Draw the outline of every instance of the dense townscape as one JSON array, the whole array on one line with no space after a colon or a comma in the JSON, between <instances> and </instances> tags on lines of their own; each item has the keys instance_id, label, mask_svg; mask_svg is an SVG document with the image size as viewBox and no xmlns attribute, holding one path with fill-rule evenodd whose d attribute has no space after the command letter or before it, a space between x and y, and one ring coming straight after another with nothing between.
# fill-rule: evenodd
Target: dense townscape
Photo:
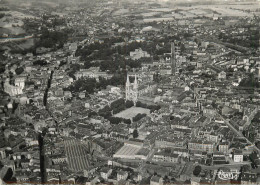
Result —
<instances>
[{"instance_id":1,"label":"dense townscape","mask_svg":"<svg viewBox=\"0 0 260 185\"><path fill-rule=\"evenodd\" d=\"M260 1L254 0L207 0L203 1L193 0L174 1L160 0L137 1L133 0L56 0L52 1L28 0L0 0L0 166L0 184L10 183L21 184L117 184L149 184L153 185L174 184L260 184L260 36Z\"/></svg>"}]
</instances>

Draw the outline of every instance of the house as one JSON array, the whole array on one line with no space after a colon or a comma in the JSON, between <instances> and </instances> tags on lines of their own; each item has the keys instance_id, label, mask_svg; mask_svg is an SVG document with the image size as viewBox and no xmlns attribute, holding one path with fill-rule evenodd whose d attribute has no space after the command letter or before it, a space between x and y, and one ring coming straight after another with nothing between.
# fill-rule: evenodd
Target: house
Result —
<instances>
[{"instance_id":1,"label":"house","mask_svg":"<svg viewBox=\"0 0 260 185\"><path fill-rule=\"evenodd\" d=\"M100 174L103 179L108 180L108 179L112 172L112 169L105 167L101 169Z\"/></svg>"},{"instance_id":2,"label":"house","mask_svg":"<svg viewBox=\"0 0 260 185\"><path fill-rule=\"evenodd\" d=\"M173 162L174 163L178 162L179 156L179 154L172 153L170 150L161 150L163 151L159 151L154 154L153 159L155 161L169 162Z\"/></svg>"},{"instance_id":3,"label":"house","mask_svg":"<svg viewBox=\"0 0 260 185\"><path fill-rule=\"evenodd\" d=\"M205 151L211 153L214 151L214 143L209 141L195 140L193 140L188 143L188 148L191 150L198 150Z\"/></svg>"},{"instance_id":4,"label":"house","mask_svg":"<svg viewBox=\"0 0 260 185\"><path fill-rule=\"evenodd\" d=\"M229 143L227 142L220 142L218 146L218 150L219 152L223 152L225 154L229 153L228 152L229 147Z\"/></svg>"},{"instance_id":5,"label":"house","mask_svg":"<svg viewBox=\"0 0 260 185\"><path fill-rule=\"evenodd\" d=\"M258 176L257 178L257 173L246 172L242 172L241 177L241 184L257 184L257 180Z\"/></svg>"},{"instance_id":6,"label":"house","mask_svg":"<svg viewBox=\"0 0 260 185\"><path fill-rule=\"evenodd\" d=\"M200 185L200 183L201 177L199 177L193 176L191 179L191 185Z\"/></svg>"},{"instance_id":7,"label":"house","mask_svg":"<svg viewBox=\"0 0 260 185\"><path fill-rule=\"evenodd\" d=\"M176 147L183 147L185 145L186 141L185 139L181 138L173 137L175 138L162 138L165 136L160 136L162 137L158 137L155 141L155 147L160 148ZM178 132L177 130L176 133Z\"/></svg>"},{"instance_id":8,"label":"house","mask_svg":"<svg viewBox=\"0 0 260 185\"><path fill-rule=\"evenodd\" d=\"M242 150L235 150L233 153L233 158L234 162L240 163L243 162L243 155Z\"/></svg>"},{"instance_id":9,"label":"house","mask_svg":"<svg viewBox=\"0 0 260 185\"><path fill-rule=\"evenodd\" d=\"M10 84L8 80L6 80L4 84L4 91L10 95L10 96L14 96L18 95L23 94L23 87L21 86L14 86Z\"/></svg>"},{"instance_id":10,"label":"house","mask_svg":"<svg viewBox=\"0 0 260 185\"><path fill-rule=\"evenodd\" d=\"M16 85L14 86L21 87L23 89L25 86L25 78L19 77L21 78L16 78L14 84Z\"/></svg>"},{"instance_id":11,"label":"house","mask_svg":"<svg viewBox=\"0 0 260 185\"><path fill-rule=\"evenodd\" d=\"M6 157L6 153L4 148L0 148L0 160L7 158Z\"/></svg>"},{"instance_id":12,"label":"house","mask_svg":"<svg viewBox=\"0 0 260 185\"><path fill-rule=\"evenodd\" d=\"M83 77L94 78L98 81L99 81L99 77L104 77L102 78L108 79L112 78L112 74L108 74L105 72L99 71L99 68L93 67L92 67L88 69L81 70L75 73L75 76L77 80Z\"/></svg>"},{"instance_id":13,"label":"house","mask_svg":"<svg viewBox=\"0 0 260 185\"><path fill-rule=\"evenodd\" d=\"M155 175L151 177L153 178L150 179L150 185L163 185L163 178Z\"/></svg>"},{"instance_id":14,"label":"house","mask_svg":"<svg viewBox=\"0 0 260 185\"><path fill-rule=\"evenodd\" d=\"M216 110L210 105L209 105L205 107L202 107L203 111L203 116L205 116L211 118L215 117L216 113Z\"/></svg>"},{"instance_id":15,"label":"house","mask_svg":"<svg viewBox=\"0 0 260 185\"><path fill-rule=\"evenodd\" d=\"M172 149L172 152L179 155L180 156L184 157L188 157L189 156L189 152L188 149L183 148L185 149L181 148L176 148Z\"/></svg>"},{"instance_id":16,"label":"house","mask_svg":"<svg viewBox=\"0 0 260 185\"><path fill-rule=\"evenodd\" d=\"M218 79L221 80L225 80L226 78L226 72L222 71L219 73L218 74Z\"/></svg>"},{"instance_id":17,"label":"house","mask_svg":"<svg viewBox=\"0 0 260 185\"><path fill-rule=\"evenodd\" d=\"M117 181L124 180L126 180L128 176L128 173L124 171L119 171L117 174Z\"/></svg>"}]
</instances>

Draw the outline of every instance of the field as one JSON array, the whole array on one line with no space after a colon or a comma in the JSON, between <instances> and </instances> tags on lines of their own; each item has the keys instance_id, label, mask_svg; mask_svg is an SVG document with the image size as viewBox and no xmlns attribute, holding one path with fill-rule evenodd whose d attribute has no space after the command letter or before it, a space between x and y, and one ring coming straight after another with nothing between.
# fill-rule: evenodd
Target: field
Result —
<instances>
[{"instance_id":1,"label":"field","mask_svg":"<svg viewBox=\"0 0 260 185\"><path fill-rule=\"evenodd\" d=\"M39 19L39 18L32 15L21 12L15 11L2 11L2 13L9 14L13 17L20 19L29 18L34 18Z\"/></svg>"},{"instance_id":2,"label":"field","mask_svg":"<svg viewBox=\"0 0 260 185\"><path fill-rule=\"evenodd\" d=\"M127 9L120 9L116 11L112 14L115 16L123 15L129 13L129 10Z\"/></svg>"},{"instance_id":3,"label":"field","mask_svg":"<svg viewBox=\"0 0 260 185\"><path fill-rule=\"evenodd\" d=\"M156 22L168 21L172 21L175 19L173 17L169 17L163 18L164 17L160 18L150 18L144 19L142 20L146 23L153 22L155 21Z\"/></svg>"},{"instance_id":4,"label":"field","mask_svg":"<svg viewBox=\"0 0 260 185\"><path fill-rule=\"evenodd\" d=\"M173 17L177 19L189 18L193 18L201 16L211 17L215 16L222 17L253 17L255 13L256 15L260 15L259 6L260 8L260 2L250 3L237 3L237 2L234 4L223 4L201 5L194 5L190 7L188 6L177 6L166 8L149 9L150 13L143 13L144 18L143 22L150 22L154 21L158 22L163 21L172 20ZM155 15L161 15L162 17L160 18L156 17L152 17Z\"/></svg>"},{"instance_id":5,"label":"field","mask_svg":"<svg viewBox=\"0 0 260 185\"><path fill-rule=\"evenodd\" d=\"M132 107L130 108L125 110L113 116L116 117L124 118L126 119L130 119L134 117L139 113L144 114L148 114L146 115L150 114L150 110L148 109L143 108L139 107Z\"/></svg>"},{"instance_id":6,"label":"field","mask_svg":"<svg viewBox=\"0 0 260 185\"><path fill-rule=\"evenodd\" d=\"M30 39L26 39L22 41L17 43L18 47L22 49L28 49L34 46L34 39L32 38Z\"/></svg>"}]
</instances>

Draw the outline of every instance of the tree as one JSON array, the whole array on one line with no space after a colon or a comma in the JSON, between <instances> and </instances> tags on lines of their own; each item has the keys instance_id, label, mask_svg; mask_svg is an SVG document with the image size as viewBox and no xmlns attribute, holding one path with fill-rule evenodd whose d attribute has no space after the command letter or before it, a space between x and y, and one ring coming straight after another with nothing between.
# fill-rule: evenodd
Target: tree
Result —
<instances>
[{"instance_id":1,"label":"tree","mask_svg":"<svg viewBox=\"0 0 260 185\"><path fill-rule=\"evenodd\" d=\"M106 88L109 84L109 80L106 79L102 77L99 77L99 83L97 84L97 88L106 89Z\"/></svg>"},{"instance_id":2,"label":"tree","mask_svg":"<svg viewBox=\"0 0 260 185\"><path fill-rule=\"evenodd\" d=\"M111 109L113 110L113 114L115 114L125 109L125 103L124 99L120 98L122 99L119 99L111 103Z\"/></svg>"},{"instance_id":3,"label":"tree","mask_svg":"<svg viewBox=\"0 0 260 185\"><path fill-rule=\"evenodd\" d=\"M159 60L159 56L158 55L154 55L153 58L155 60Z\"/></svg>"},{"instance_id":4,"label":"tree","mask_svg":"<svg viewBox=\"0 0 260 185\"><path fill-rule=\"evenodd\" d=\"M138 113L133 119L134 122L138 121L147 116L145 115L147 114L142 114Z\"/></svg>"},{"instance_id":5,"label":"tree","mask_svg":"<svg viewBox=\"0 0 260 185\"><path fill-rule=\"evenodd\" d=\"M7 168L9 169L6 171L6 173L3 178L3 181L7 182L11 182L10 181L13 175L13 172L11 168Z\"/></svg>"},{"instance_id":6,"label":"tree","mask_svg":"<svg viewBox=\"0 0 260 185\"><path fill-rule=\"evenodd\" d=\"M2 13L0 15L0 19L2 18L7 14Z\"/></svg>"},{"instance_id":7,"label":"tree","mask_svg":"<svg viewBox=\"0 0 260 185\"><path fill-rule=\"evenodd\" d=\"M33 65L38 65L42 66L47 65L47 62L44 60L37 60L33 62Z\"/></svg>"},{"instance_id":8,"label":"tree","mask_svg":"<svg viewBox=\"0 0 260 185\"><path fill-rule=\"evenodd\" d=\"M241 81L239 85L241 87L249 87L256 88L254 87L259 88L260 86L260 84L254 76L254 74L250 74L249 77L242 80Z\"/></svg>"},{"instance_id":9,"label":"tree","mask_svg":"<svg viewBox=\"0 0 260 185\"><path fill-rule=\"evenodd\" d=\"M126 108L130 108L130 107L134 106L134 105L133 101L131 101L127 100L125 104Z\"/></svg>"},{"instance_id":10,"label":"tree","mask_svg":"<svg viewBox=\"0 0 260 185\"><path fill-rule=\"evenodd\" d=\"M98 114L94 111L90 111L92 112L88 113L88 117L96 116Z\"/></svg>"},{"instance_id":11,"label":"tree","mask_svg":"<svg viewBox=\"0 0 260 185\"><path fill-rule=\"evenodd\" d=\"M196 166L193 172L193 175L198 176L200 173L202 168L200 167L202 166Z\"/></svg>"},{"instance_id":12,"label":"tree","mask_svg":"<svg viewBox=\"0 0 260 185\"><path fill-rule=\"evenodd\" d=\"M18 67L15 71L17 75L20 75L24 70L21 66L19 69Z\"/></svg>"},{"instance_id":13,"label":"tree","mask_svg":"<svg viewBox=\"0 0 260 185\"><path fill-rule=\"evenodd\" d=\"M107 105L102 109L100 109L98 113L99 113L99 115L105 118L109 118L112 114L111 113L110 107Z\"/></svg>"},{"instance_id":14,"label":"tree","mask_svg":"<svg viewBox=\"0 0 260 185\"><path fill-rule=\"evenodd\" d=\"M50 31L46 28L42 28L41 33L41 35L39 41L37 43L37 47L55 48L61 48L65 42L66 42L68 38L68 34L64 31Z\"/></svg>"},{"instance_id":15,"label":"tree","mask_svg":"<svg viewBox=\"0 0 260 185\"><path fill-rule=\"evenodd\" d=\"M84 62L84 68L87 69L88 69L93 66L93 65L90 60L88 60Z\"/></svg>"},{"instance_id":16,"label":"tree","mask_svg":"<svg viewBox=\"0 0 260 185\"><path fill-rule=\"evenodd\" d=\"M137 101L136 106L137 107L147 108L147 105L142 103L143 102Z\"/></svg>"},{"instance_id":17,"label":"tree","mask_svg":"<svg viewBox=\"0 0 260 185\"><path fill-rule=\"evenodd\" d=\"M111 124L118 124L123 120L121 118L115 117L111 117L107 119L109 120Z\"/></svg>"},{"instance_id":18,"label":"tree","mask_svg":"<svg viewBox=\"0 0 260 185\"><path fill-rule=\"evenodd\" d=\"M131 124L131 120L129 119L125 119L122 121L126 124L130 125Z\"/></svg>"},{"instance_id":19,"label":"tree","mask_svg":"<svg viewBox=\"0 0 260 185\"><path fill-rule=\"evenodd\" d=\"M137 138L139 135L137 130L136 128L133 132L133 138Z\"/></svg>"},{"instance_id":20,"label":"tree","mask_svg":"<svg viewBox=\"0 0 260 185\"><path fill-rule=\"evenodd\" d=\"M76 72L80 70L81 66L78 64L71 64L70 67L70 71L68 72L68 76L72 77L75 81L76 79L76 77L74 75Z\"/></svg>"},{"instance_id":21,"label":"tree","mask_svg":"<svg viewBox=\"0 0 260 185\"><path fill-rule=\"evenodd\" d=\"M257 148L260 148L260 141L257 141L255 144Z\"/></svg>"},{"instance_id":22,"label":"tree","mask_svg":"<svg viewBox=\"0 0 260 185\"><path fill-rule=\"evenodd\" d=\"M68 90L74 92L81 92L85 91L89 94L93 94L96 87L96 79L94 78L81 78L77 80L71 85L67 88L64 88L64 90Z\"/></svg>"},{"instance_id":23,"label":"tree","mask_svg":"<svg viewBox=\"0 0 260 185\"><path fill-rule=\"evenodd\" d=\"M252 152L249 156L250 162L251 160L251 165L253 169L257 168L257 165L256 160L258 159L257 154L257 152L253 151L255 152Z\"/></svg>"}]
</instances>

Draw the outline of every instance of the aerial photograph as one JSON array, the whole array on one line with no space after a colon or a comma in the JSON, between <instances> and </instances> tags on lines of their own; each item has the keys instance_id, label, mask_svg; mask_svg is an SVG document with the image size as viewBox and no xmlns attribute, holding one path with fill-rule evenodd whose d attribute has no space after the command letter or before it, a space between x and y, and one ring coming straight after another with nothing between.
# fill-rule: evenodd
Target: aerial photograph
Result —
<instances>
[{"instance_id":1,"label":"aerial photograph","mask_svg":"<svg viewBox=\"0 0 260 185\"><path fill-rule=\"evenodd\" d=\"M260 184L260 0L63 0L0 0L0 185L12 184L16 185L59 184L93 185L97 184L120 185L197 185Z\"/></svg>"}]
</instances>

